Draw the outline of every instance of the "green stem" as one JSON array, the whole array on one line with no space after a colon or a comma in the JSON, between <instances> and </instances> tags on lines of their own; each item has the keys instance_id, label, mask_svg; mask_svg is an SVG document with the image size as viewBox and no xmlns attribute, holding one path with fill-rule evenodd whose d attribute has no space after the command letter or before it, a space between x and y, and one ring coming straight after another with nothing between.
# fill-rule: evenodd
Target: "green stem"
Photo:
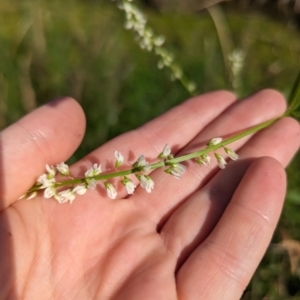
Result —
<instances>
[{"instance_id":1,"label":"green stem","mask_svg":"<svg viewBox=\"0 0 300 300\"><path fill-rule=\"evenodd\" d=\"M289 116L294 116L299 118L299 115L297 115L297 109L299 108L300 104L300 70L294 82L288 98L288 103L289 105L287 110L285 114L286 116L291 115Z\"/></svg>"},{"instance_id":2,"label":"green stem","mask_svg":"<svg viewBox=\"0 0 300 300\"><path fill-rule=\"evenodd\" d=\"M216 145L211 146L196 152L179 157L173 159L168 161L168 163L177 163L192 159L216 150L246 136L254 133L260 130L269 126L279 119L280 118L274 118L274 119L267 121L252 127L242 132L224 140L220 143Z\"/></svg>"}]
</instances>

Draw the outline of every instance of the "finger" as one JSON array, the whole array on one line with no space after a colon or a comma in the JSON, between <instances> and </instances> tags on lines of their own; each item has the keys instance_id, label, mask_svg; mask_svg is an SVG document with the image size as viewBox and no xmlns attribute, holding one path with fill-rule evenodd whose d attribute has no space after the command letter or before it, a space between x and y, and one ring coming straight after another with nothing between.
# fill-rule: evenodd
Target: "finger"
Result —
<instances>
[{"instance_id":1,"label":"finger","mask_svg":"<svg viewBox=\"0 0 300 300\"><path fill-rule=\"evenodd\" d=\"M178 266L180 266L190 254L210 233L217 223L232 196L242 177L255 157L266 156L271 156L281 163L284 168L298 149L300 140L296 138L300 133L300 128L298 122L290 118L283 118L271 127L266 129L253 137L239 152L240 160L227 166L226 169L219 172L200 190L195 193L176 210L168 220L161 230L161 234L168 248L178 257Z\"/></svg>"},{"instance_id":2,"label":"finger","mask_svg":"<svg viewBox=\"0 0 300 300\"><path fill-rule=\"evenodd\" d=\"M205 299L239 299L253 274L269 243L280 215L285 192L285 174L283 168L276 160L269 158L261 158L254 161L247 171L234 194L232 199L214 230L209 236L190 256L178 272L177 277L179 299L198 299L192 295L201 295Z\"/></svg>"},{"instance_id":3,"label":"finger","mask_svg":"<svg viewBox=\"0 0 300 300\"><path fill-rule=\"evenodd\" d=\"M2 200L0 204L0 209L3 209L12 203L32 186L38 176L45 172L45 164L55 164L67 160L76 149L80 143L84 134L85 126L85 118L82 109L75 100L68 98L53 101L47 104L34 111L0 133L0 146L1 172L0 176L1 180L0 185L0 196Z\"/></svg>"},{"instance_id":4,"label":"finger","mask_svg":"<svg viewBox=\"0 0 300 300\"><path fill-rule=\"evenodd\" d=\"M211 167L201 167L193 162L186 162L187 169L180 182L160 170L153 172L151 176L155 183L155 188L152 194L149 195L138 189L132 198L136 205L157 223L163 224L172 212L188 197L204 185L207 181L216 171L216 161L212 160ZM251 96L243 101L235 103L221 114L193 139L193 140L181 153L189 152L193 150L204 148L205 144L212 138L226 135L249 127L282 114L285 109L285 100L279 93L271 90L263 91ZM249 138L249 137L235 143L235 148L241 147Z\"/></svg>"},{"instance_id":5,"label":"finger","mask_svg":"<svg viewBox=\"0 0 300 300\"><path fill-rule=\"evenodd\" d=\"M235 101L235 96L231 93L224 91L219 91L202 95L191 99L172 109L160 116L137 129L122 135L108 142L88 155L79 162L72 166L72 173L75 176L82 176L82 170L93 165L95 163L101 163L104 171L113 171L115 162L114 153L117 150L121 152L125 158L124 168L130 168L132 165L141 154L145 155L148 161L157 157L167 143L172 143L176 149L182 148L192 139L197 135L198 131L202 129L227 108L231 103ZM125 189L120 187L118 190L118 199L127 196Z\"/></svg>"}]
</instances>

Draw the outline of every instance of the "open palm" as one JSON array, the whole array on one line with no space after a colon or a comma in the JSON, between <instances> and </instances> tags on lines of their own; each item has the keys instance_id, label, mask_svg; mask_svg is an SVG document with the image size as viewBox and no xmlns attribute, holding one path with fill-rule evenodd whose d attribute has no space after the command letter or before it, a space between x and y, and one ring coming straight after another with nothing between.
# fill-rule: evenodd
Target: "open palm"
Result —
<instances>
[{"instance_id":1,"label":"open palm","mask_svg":"<svg viewBox=\"0 0 300 300\"><path fill-rule=\"evenodd\" d=\"M253 274L270 241L280 214L285 192L285 167L299 147L299 124L291 118L284 118L254 136L245 138L231 145L239 154L240 160L229 163L225 170L219 170L214 161L210 167L201 167L193 162L186 162L187 170L182 179L178 180L160 170L153 171L150 177L156 182L151 195L138 186L134 194L128 197L123 186L115 181L118 192L117 200L109 199L100 183L96 189L76 198L73 204L60 205L53 199L45 199L41 196L31 200L16 201L35 181L44 170L45 164L56 164L69 158L81 141L84 131L84 115L78 104L73 99L60 99L40 108L1 132L1 173L0 266L0 299L7 299L158 299L239 299ZM103 170L109 170L113 164L113 152L118 149L130 165L142 154L150 161L160 153L167 142L175 155L191 152L201 148L212 138L230 135L283 113L285 109L285 100L276 92L267 89L237 103L231 93L222 91L206 94L189 100L136 130L120 136L100 147L72 166L71 171L74 176L80 176L95 163L101 163Z\"/></svg>"}]
</instances>

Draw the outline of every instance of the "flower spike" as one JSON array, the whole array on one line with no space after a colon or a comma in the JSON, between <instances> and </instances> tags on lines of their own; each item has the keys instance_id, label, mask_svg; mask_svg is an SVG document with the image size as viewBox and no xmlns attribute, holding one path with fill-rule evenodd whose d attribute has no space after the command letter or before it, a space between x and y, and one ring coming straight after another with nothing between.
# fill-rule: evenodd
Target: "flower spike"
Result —
<instances>
[{"instance_id":1,"label":"flower spike","mask_svg":"<svg viewBox=\"0 0 300 300\"><path fill-rule=\"evenodd\" d=\"M128 177L134 174L139 181L140 185L146 192L151 193L154 188L154 181L150 176L145 173L158 168L164 168L164 172L173 176L177 179L181 179L183 174L186 172L186 167L182 162L193 159L199 164L207 166L211 163L211 157L209 153L213 153L220 168L224 169L227 163L224 157L220 154L215 152L219 149L223 148L228 157L233 160L238 159L238 155L231 149L225 146L230 143L226 139L223 143L221 138L214 138L208 143L204 149L188 154L176 158L172 155L170 147L167 143L158 157L156 162L149 164L144 155L140 155L130 169L116 170L102 174L102 170L101 165L96 163L90 168L84 172L84 176L80 178L73 178L70 174L69 166L63 162L60 163L55 166L46 165L46 172L37 178L36 183L25 193L19 199L27 197L29 199L34 198L42 189L45 198L54 198L60 203L64 203L68 202L72 203L77 195L84 195L90 189L95 189L97 182L102 181L108 197L116 200L117 192L113 184L108 181L112 178L119 178L120 183L124 186L129 195L134 194L136 186L132 179ZM124 163L124 157L119 151L115 151L115 167L116 169ZM64 179L63 176L69 176Z\"/></svg>"}]
</instances>

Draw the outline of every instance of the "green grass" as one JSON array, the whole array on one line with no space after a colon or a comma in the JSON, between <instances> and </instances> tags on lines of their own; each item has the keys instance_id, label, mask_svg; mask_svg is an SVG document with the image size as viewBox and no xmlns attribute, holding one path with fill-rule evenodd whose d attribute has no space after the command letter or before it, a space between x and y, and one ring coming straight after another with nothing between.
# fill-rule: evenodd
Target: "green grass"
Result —
<instances>
[{"instance_id":1,"label":"green grass","mask_svg":"<svg viewBox=\"0 0 300 300\"><path fill-rule=\"evenodd\" d=\"M29 0L21 2L16 0L2 0L0 7L0 129L10 124L32 109L57 97L67 95L76 98L84 108L87 118L87 131L84 141L70 161L75 161L116 135L135 128L188 98L188 94L179 83L170 81L170 73L166 70L158 71L156 57L139 49L134 40L132 33L123 29L123 14L109 1L83 1L75 0L63 1ZM299 70L300 54L300 45L299 32L290 26L268 18L258 13L233 12L229 10L224 17L230 34L222 37L234 48L240 48L246 53L245 65L240 77L239 96L243 97L262 88L275 88L287 95ZM224 66L224 59L215 25L208 13L204 11L197 14L159 13L144 10L148 14L149 23L157 32L164 35L167 40L166 45L175 55L177 61L190 79L197 82L197 93L224 88L231 89L228 73ZM284 293L284 299L300 299L299 293L292 297L288 292L284 283L293 275L281 266L288 256L269 250L243 298L245 299L282 299ZM287 200L274 242L281 241L280 231L287 232L289 237L300 241L300 188L300 159L299 154L288 169L289 185Z\"/></svg>"}]
</instances>

